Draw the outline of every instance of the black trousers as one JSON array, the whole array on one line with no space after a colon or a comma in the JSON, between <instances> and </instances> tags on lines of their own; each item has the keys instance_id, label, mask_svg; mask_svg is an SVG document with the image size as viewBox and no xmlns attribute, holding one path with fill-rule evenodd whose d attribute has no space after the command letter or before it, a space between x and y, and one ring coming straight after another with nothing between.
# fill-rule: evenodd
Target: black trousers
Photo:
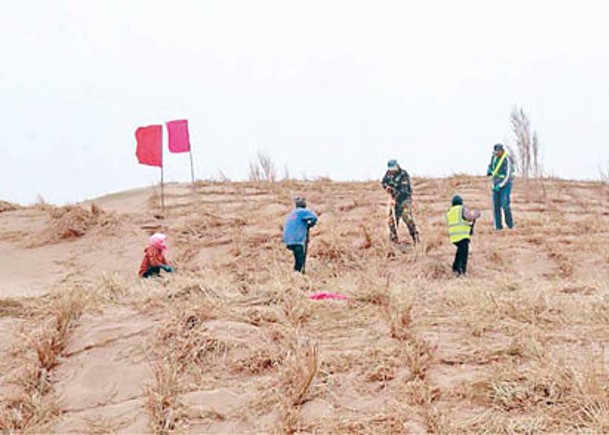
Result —
<instances>
[{"instance_id":1,"label":"black trousers","mask_svg":"<svg viewBox=\"0 0 609 435\"><path fill-rule=\"evenodd\" d=\"M158 266L149 266L147 270L142 276L144 278L146 278L160 276L160 272L161 268Z\"/></svg>"},{"instance_id":2,"label":"black trousers","mask_svg":"<svg viewBox=\"0 0 609 435\"><path fill-rule=\"evenodd\" d=\"M453 244L457 247L457 249L452 267L453 273L459 276L465 275L467 267L470 239L465 239Z\"/></svg>"},{"instance_id":3,"label":"black trousers","mask_svg":"<svg viewBox=\"0 0 609 435\"><path fill-rule=\"evenodd\" d=\"M293 252L294 258L294 271L304 273L306 260L306 253L305 246L297 244L298 245L288 245L287 248Z\"/></svg>"}]
</instances>

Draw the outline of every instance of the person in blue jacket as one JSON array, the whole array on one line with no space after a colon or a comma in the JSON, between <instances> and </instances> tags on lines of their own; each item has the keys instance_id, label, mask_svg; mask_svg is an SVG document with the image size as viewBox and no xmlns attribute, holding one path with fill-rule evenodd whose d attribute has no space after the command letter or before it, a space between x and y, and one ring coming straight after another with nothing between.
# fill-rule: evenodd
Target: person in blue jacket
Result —
<instances>
[{"instance_id":1,"label":"person in blue jacket","mask_svg":"<svg viewBox=\"0 0 609 435\"><path fill-rule=\"evenodd\" d=\"M294 210L286 217L284 224L283 241L289 250L293 251L294 259L294 271L305 273L305 267L309 236L309 229L316 225L318 218L316 214L307 208L306 199L302 197L298 197L294 199L295 206Z\"/></svg>"},{"instance_id":2,"label":"person in blue jacket","mask_svg":"<svg viewBox=\"0 0 609 435\"><path fill-rule=\"evenodd\" d=\"M508 228L512 229L514 225L510 204L510 199L513 181L513 174L514 170L512 160L502 144L498 143L494 147L493 155L487 171L487 176L491 177L492 181L492 194L494 214L494 222L495 230L503 230L502 210L505 218L505 222Z\"/></svg>"}]
</instances>

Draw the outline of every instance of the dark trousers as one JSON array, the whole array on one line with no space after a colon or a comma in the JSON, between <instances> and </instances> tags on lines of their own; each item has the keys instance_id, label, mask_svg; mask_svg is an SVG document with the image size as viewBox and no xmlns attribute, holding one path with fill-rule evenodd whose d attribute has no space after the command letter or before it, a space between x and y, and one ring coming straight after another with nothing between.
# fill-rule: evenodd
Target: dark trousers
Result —
<instances>
[{"instance_id":1,"label":"dark trousers","mask_svg":"<svg viewBox=\"0 0 609 435\"><path fill-rule=\"evenodd\" d=\"M457 247L457 249L452 268L454 274L458 276L465 275L467 267L470 239L465 239L453 244Z\"/></svg>"},{"instance_id":2,"label":"dark trousers","mask_svg":"<svg viewBox=\"0 0 609 435\"><path fill-rule=\"evenodd\" d=\"M510 181L502 188L497 192L493 192L492 199L493 199L494 219L495 229L500 231L503 227L502 211L505 218L506 225L511 229L513 226L513 220L511 211L510 200L512 186L512 182Z\"/></svg>"},{"instance_id":3,"label":"dark trousers","mask_svg":"<svg viewBox=\"0 0 609 435\"><path fill-rule=\"evenodd\" d=\"M145 273L141 276L144 278L146 278L160 276L160 272L161 268L158 266L149 266Z\"/></svg>"},{"instance_id":4,"label":"dark trousers","mask_svg":"<svg viewBox=\"0 0 609 435\"><path fill-rule=\"evenodd\" d=\"M287 248L293 252L294 258L294 271L304 273L306 260L306 251L304 245L296 244L298 245L288 245Z\"/></svg>"}]
</instances>

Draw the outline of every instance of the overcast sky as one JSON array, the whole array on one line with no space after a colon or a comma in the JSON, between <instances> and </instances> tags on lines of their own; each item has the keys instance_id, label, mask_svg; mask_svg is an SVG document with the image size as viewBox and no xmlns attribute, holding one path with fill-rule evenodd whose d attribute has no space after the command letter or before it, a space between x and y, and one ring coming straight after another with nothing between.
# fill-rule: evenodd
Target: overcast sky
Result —
<instances>
[{"instance_id":1,"label":"overcast sky","mask_svg":"<svg viewBox=\"0 0 609 435\"><path fill-rule=\"evenodd\" d=\"M139 126L183 118L189 119L197 178L215 178L220 170L234 180L247 177L248 163L259 149L271 155L281 169L286 163L293 177L329 175L333 179L375 179L383 175L387 159L396 157L412 175L444 176L455 172L484 173L494 142L511 140L509 113L516 106L524 108L540 138L547 172L567 178L598 178L599 166L609 158L609 2L602 0L558 1L554 0L464 1L201 0L197 1L110 0L96 1L7 0L0 2L0 108L2 131L0 142L0 198L23 203L33 202L39 194L49 202L72 202L106 193L156 183L159 170L136 164L134 130ZM188 155L165 155L166 177L171 180L189 179Z\"/></svg>"}]
</instances>

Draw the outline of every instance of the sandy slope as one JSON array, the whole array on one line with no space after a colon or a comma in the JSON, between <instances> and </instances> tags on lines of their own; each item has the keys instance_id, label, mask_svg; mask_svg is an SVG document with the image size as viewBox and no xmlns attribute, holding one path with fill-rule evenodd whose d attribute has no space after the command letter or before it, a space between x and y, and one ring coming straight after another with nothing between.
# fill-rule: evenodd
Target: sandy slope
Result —
<instances>
[{"instance_id":1,"label":"sandy slope","mask_svg":"<svg viewBox=\"0 0 609 435\"><path fill-rule=\"evenodd\" d=\"M574 428L530 395L498 398L487 391L512 379L508 368L525 372L555 361L553 352L586 354L609 338L602 325L609 280L607 239L609 235L608 190L601 185L553 180L518 184L513 198L517 229L496 234L492 229L488 187L482 178L461 177L439 180L415 180L416 217L425 243L415 250L396 251L387 242L385 196L376 183L276 183L172 185L166 188L167 211L161 220L154 189L142 189L103 197L81 205L88 211L93 203L103 211L79 238L53 239L51 210L37 207L0 213L0 281L3 373L12 373L19 360L18 331L25 333L55 314L40 307L29 314L37 299L13 307L9 299L79 290L89 302L74 323L60 361L50 375L52 390L44 394L59 403L59 413L27 427L61 432L114 431L126 433L169 430L217 433L292 430L340 432L494 430L498 428L562 430ZM290 197L303 191L321 219L314 232L307 278L294 277L289 271L290 259L280 242L282 217L290 210ZM455 249L447 242L444 214L453 192L484 211L473 242L469 279L452 280L447 270ZM142 282L135 277L147 235L156 229L169 233L170 255L181 273L156 281ZM296 404L286 400L305 368L307 342L316 344L318 370L304 402ZM305 295L312 291L338 291L350 296L350 302L308 302ZM18 375L0 377L0 392L20 386ZM161 415L150 409L163 396ZM609 428L602 422L585 423L592 429ZM599 377L604 379L607 361L602 362Z\"/></svg>"}]
</instances>

